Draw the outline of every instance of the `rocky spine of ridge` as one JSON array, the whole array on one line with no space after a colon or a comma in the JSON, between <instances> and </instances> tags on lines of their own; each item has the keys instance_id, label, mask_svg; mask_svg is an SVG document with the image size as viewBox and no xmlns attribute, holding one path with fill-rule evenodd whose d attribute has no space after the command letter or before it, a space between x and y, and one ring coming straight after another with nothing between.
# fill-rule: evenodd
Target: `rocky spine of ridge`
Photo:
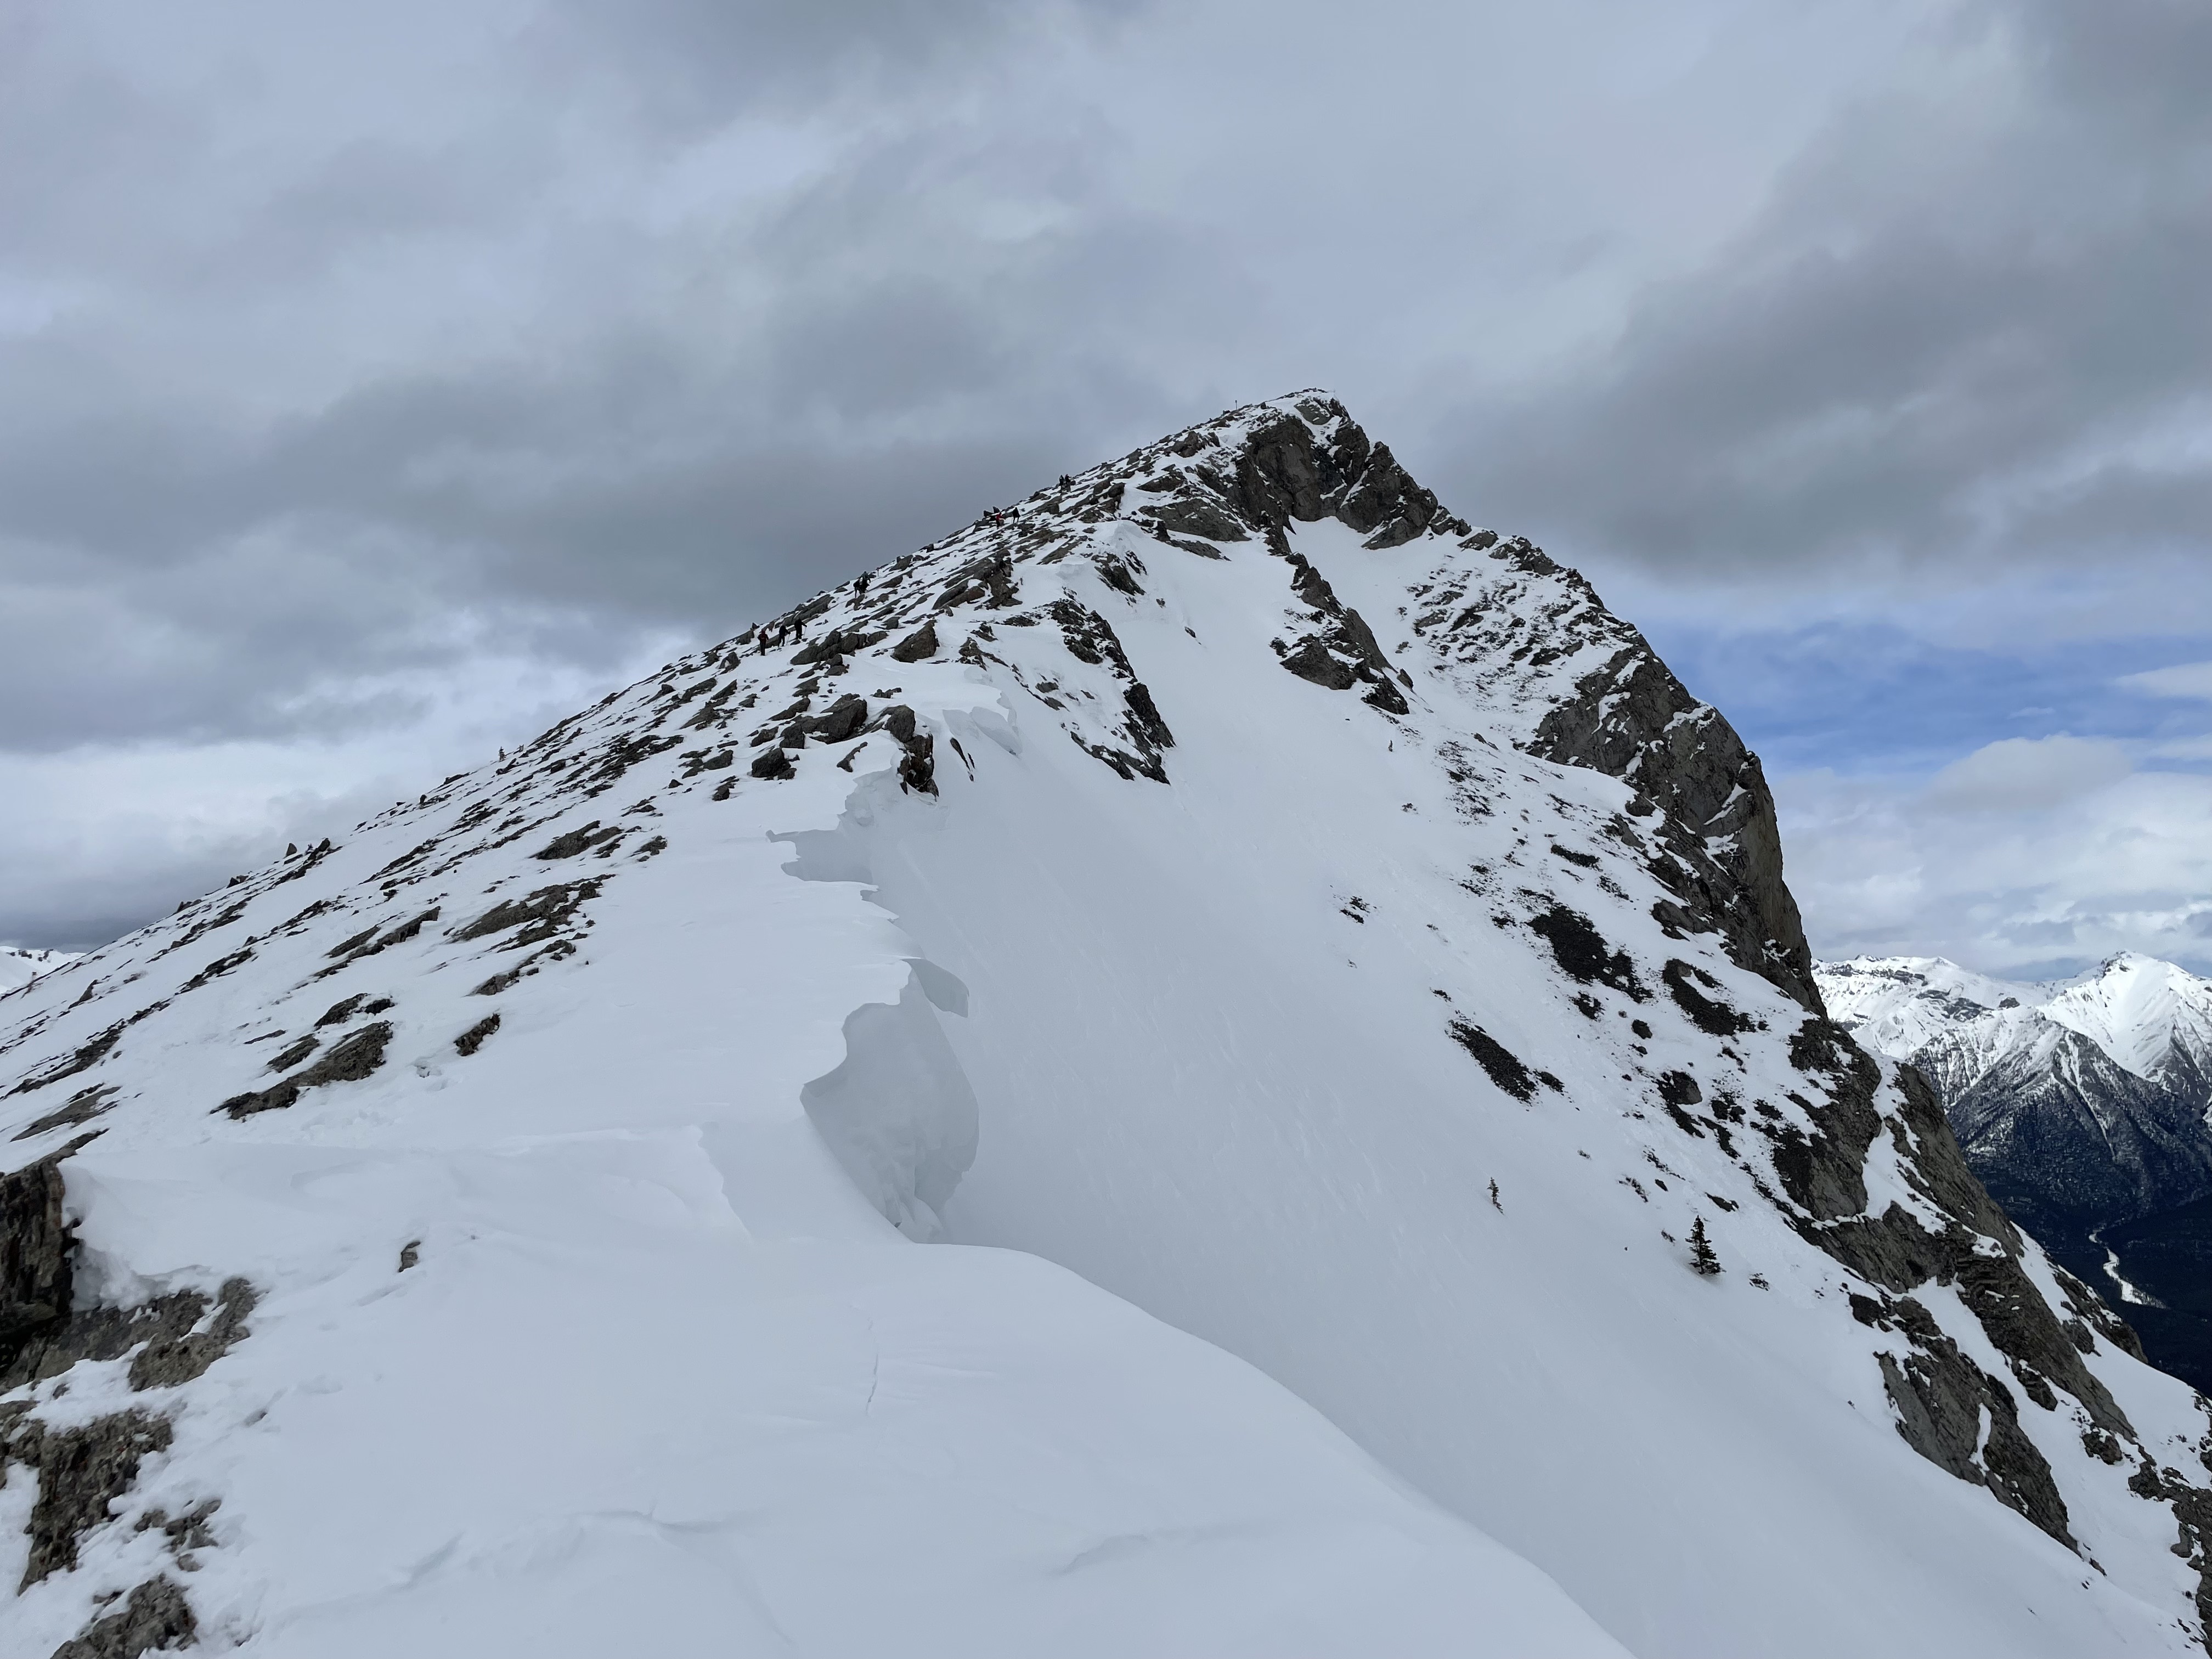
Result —
<instances>
[{"instance_id":1,"label":"rocky spine of ridge","mask_svg":"<svg viewBox=\"0 0 2212 1659\"><path fill-rule=\"evenodd\" d=\"M690 658L561 723L496 765L454 777L362 828L407 845L373 870L330 873L346 849L327 842L273 864L46 980L0 1039L0 1098L28 1120L15 1138L46 1141L0 1185L0 1364L9 1388L122 1358L149 1401L101 1419L94 1440L68 1440L23 1399L3 1402L7 1455L38 1474L40 1560L64 1569L170 1429L167 1407L234 1343L249 1340L257 1288L241 1279L125 1310L76 1296L64 1204L67 1158L126 1111L195 1110L217 1135L337 1098L416 1048L471 1058L499 1033L501 1000L529 978L576 969L605 893L667 849L664 806L696 792L717 803L822 772L886 771L907 795L927 797L975 756L906 689L908 669L959 663L985 671L1035 698L1076 747L1135 788L1173 787L1176 720L1137 674L1115 618L1148 597L1149 560L1264 556L1280 585L1279 668L1399 722L1421 706L1421 668L1445 675L1488 707L1495 735L1532 757L1622 779L1638 793L1624 814L1592 829L1603 854L1553 848L1577 872L1642 870L1665 892L1650 914L1685 954L1640 966L1555 892L1500 895L1499 927L1525 927L1569 981L1677 1016L1723 1062L1759 1037L1786 1045L1790 1088L1748 1100L1676 1073L1658 1079L1665 1131L1741 1170L1795 1232L1856 1277L1850 1308L1875 1346L1899 1434L1923 1457L2077 1547L2049 1461L2019 1426L2022 1407L2078 1414L2084 1457L2136 1463L2136 1497L2171 1509L2191 1563L2212 1587L2212 1496L2153 1450L2088 1363L2109 1348L2140 1353L2130 1328L2080 1282L2062 1277L2056 1305L2038 1286L2026 1245L1974 1176L1934 1097L1914 1072L1882 1066L1822 1012L1759 763L1717 711L1693 700L1638 634L1540 550L1451 516L1326 394L1307 393L1231 412L1053 487ZM126 1093L107 1081L154 1022L252 964L283 970L289 988L231 1040L220 1086L187 1103ZM1402 630L1348 604L1291 533L1327 518L1351 529L1371 554L1412 549L1431 562ZM1523 1102L1558 1081L1467 1023L1457 1039L1504 1091ZM1692 959L1704 939L1790 1000L1748 1012ZM927 1237L938 1188L888 1182L870 1197L900 1226ZM138 1584L123 1607L191 1628L167 1575ZM173 1534L178 1565L210 1534L205 1515ZM1107 591L1059 581L1052 567L1079 560ZM1940 1291L1955 1293L1974 1328L1946 1327ZM1977 1332L2002 1358L1987 1369L1961 1343ZM960 1146L930 1152L957 1177Z\"/></svg>"},{"instance_id":2,"label":"rocky spine of ridge","mask_svg":"<svg viewBox=\"0 0 2212 1659\"><path fill-rule=\"evenodd\" d=\"M2022 1238L1976 1178L1933 1092L1908 1068L1890 1079L1825 1013L1798 908L1784 882L1775 805L1758 760L1717 710L1692 698L1637 629L1607 611L1587 582L1522 538L1502 539L1449 514L1332 398L1311 393L1218 417L1077 480L1082 523L1125 514L1164 544L1206 557L1255 534L1291 568L1290 586L1310 613L1310 631L1276 648L1285 670L1397 714L1413 677L1392 664L1368 624L1281 537L1285 525L1336 519L1378 552L1425 536L1451 536L1492 566L1474 581L1458 560L1446 563L1420 598L1430 607L1413 629L1446 665L1497 687L1503 726L1528 752L1632 782L1656 824L1644 866L1674 897L1653 912L1671 933L1718 933L1731 960L1769 980L1808 1012L1790 1055L1820 1102L1793 1097L1814 1120L1808 1131L1767 1127L1783 1195L1769 1195L1800 1234L1867 1281L1874 1294L1852 1300L1860 1322L1910 1343L1911 1358L1882 1363L1900 1434L1929 1462L1990 1492L2069 1548L2075 1547L2047 1461L2017 1428L2012 1389L1966 1358L1911 1292L1930 1286L1957 1291L2030 1400L2055 1409L2054 1384L2080 1404L2093 1455L2136 1439L2135 1430L2081 1358L2102 1340L2141 1359L2140 1339L2091 1288L2067 1274L2063 1312L2052 1309L2021 1267ZM1892 1202L1869 1213L1867 1166L1884 1143L1926 1210ZM1668 992L1701 1028L1725 1036L1742 1017L1703 994L1689 973L1669 976ZM946 597L1013 603L1012 568L998 553ZM2185 1516L2203 1622L2212 1628L2212 1528L2199 1537ZM2145 1490L2172 1494L2178 1513L2212 1512L2212 1497L2169 1469ZM1140 574L1109 555L1099 561L1110 585L1141 592ZM1553 943L1564 963L1576 952L1562 933ZM1021 540L1034 548L1048 536L1030 524ZM1070 495L1031 497L1054 511Z\"/></svg>"},{"instance_id":3,"label":"rocky spine of ridge","mask_svg":"<svg viewBox=\"0 0 2212 1659\"><path fill-rule=\"evenodd\" d=\"M1975 1176L1932 1091L1910 1068L1891 1078L1826 1015L1797 906L1784 883L1776 808L1759 762L1717 710L1692 698L1636 629L1607 611L1585 581L1522 539L1502 540L1449 514L1333 400L1309 393L1269 417L1234 410L1247 433L1233 455L1204 427L1133 454L1104 489L1118 502L1129 477L1152 501L1132 515L1163 542L1210 557L1217 551L1185 536L1233 542L1255 532L1292 566L1291 587L1312 610L1315 630L1278 653L1289 671L1401 713L1393 666L1366 623L1279 539L1285 524L1333 518L1363 534L1370 551L1401 545L1425 534L1453 536L1492 567L1474 581L1456 561L1439 569L1413 629L1447 665L1496 686L1505 726L1528 753L1624 779L1640 790L1644 817L1657 818L1645 866L1674 897L1653 913L1671 933L1719 933L1731 960L1769 980L1808 1012L1790 1053L1805 1083L1810 1131L1768 1127L1782 1195L1769 1194L1796 1230L1869 1285L1851 1304L1860 1322L1910 1344L1910 1358L1881 1364L1900 1434L1928 1460L1994 1495L2069 1547L2076 1547L2047 1462L2018 1427L2013 1386L2047 1409L2064 1390L2085 1413L2085 1443L2096 1456L2137 1437L2105 1387L2081 1361L2101 1340L2141 1359L2141 1340L2093 1290L2068 1274L2063 1310L2051 1309L2021 1265L2022 1238ZM2007 1364L2010 1385L1967 1359L1913 1291L1955 1290ZM2200 1574L2199 1616L2212 1626L2212 1535L2188 1530L2211 1496L2169 1471L2147 1490L2172 1491ZM1741 1018L1680 973L1666 988L1701 1029L1725 1036ZM1870 1212L1867 1170L1879 1146L1891 1151L1923 1210L1893 1201ZM1565 963L1576 951L1559 933L1553 945Z\"/></svg>"},{"instance_id":4,"label":"rocky spine of ridge","mask_svg":"<svg viewBox=\"0 0 2212 1659\"><path fill-rule=\"evenodd\" d=\"M1284 525L1333 518L1363 535L1372 551L1400 546L1423 534L1451 533L1502 567L1480 585L1430 593L1431 611L1415 627L1464 668L1521 679L1523 706L1541 709L1533 728L1518 734L1520 746L1547 759L1597 770L1633 783L1662 813L1666 852L1651 866L1676 899L1668 920L1686 932L1721 932L1734 961L1770 979L1811 1012L1822 1012L1801 917L1785 884L1775 805L1759 761L1717 709L1692 697L1638 630L1606 611L1588 584L1524 540L1474 531L1407 473L1385 445L1375 445L1335 400L1308 396L1273 419L1256 422L1226 465L1205 428L1167 441L1168 463L1136 486L1152 498L1133 511L1136 521L1171 544L1210 551L1176 535L1240 540L1256 532L1293 567L1293 587L1314 609L1316 628L1282 653L1285 668L1338 690L1364 684L1365 699L1390 712L1405 712L1391 665L1364 619L1339 605L1326 580L1280 540ZM1555 591L1539 597L1540 633L1530 626L1529 590L1539 584Z\"/></svg>"},{"instance_id":5,"label":"rocky spine of ridge","mask_svg":"<svg viewBox=\"0 0 2212 1659\"><path fill-rule=\"evenodd\" d=\"M1671 896L1656 914L1673 932L1722 933L1731 961L1768 979L1812 1013L1823 1013L1799 911L1785 884L1775 805L1760 764L1719 711L1692 696L1635 627L1609 612L1585 580L1520 537L1504 540L1484 530L1464 544L1489 550L1495 564L1474 580L1447 572L1424 598L1430 608L1414 624L1462 674L1499 687L1501 714L1516 725L1519 746L1546 758L1597 770L1633 784L1645 799L1632 812L1660 811L1663 852L1649 866Z\"/></svg>"}]
</instances>

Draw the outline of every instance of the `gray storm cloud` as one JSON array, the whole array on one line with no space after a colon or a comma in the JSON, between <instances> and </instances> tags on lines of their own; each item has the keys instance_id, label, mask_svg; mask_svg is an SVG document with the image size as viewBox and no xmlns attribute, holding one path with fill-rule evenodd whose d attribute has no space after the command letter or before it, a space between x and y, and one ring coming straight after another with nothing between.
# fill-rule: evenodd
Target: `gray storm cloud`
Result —
<instances>
[{"instance_id":1,"label":"gray storm cloud","mask_svg":"<svg viewBox=\"0 0 2212 1659\"><path fill-rule=\"evenodd\" d=\"M2049 0L1761 9L1572 0L1552 9L1235 5L471 1L347 11L264 4L187 17L154 4L18 9L0 40L0 938L82 945L277 843L464 763L678 640L718 635L1090 461L1235 401L1326 381L1462 510L1661 582L1717 612L1853 570L1964 584L2094 557L2116 567L2203 556L2212 518L2212 320L2197 294L2212 255L2212 21L2180 0L2118 0L2090 15Z\"/></svg>"}]
</instances>

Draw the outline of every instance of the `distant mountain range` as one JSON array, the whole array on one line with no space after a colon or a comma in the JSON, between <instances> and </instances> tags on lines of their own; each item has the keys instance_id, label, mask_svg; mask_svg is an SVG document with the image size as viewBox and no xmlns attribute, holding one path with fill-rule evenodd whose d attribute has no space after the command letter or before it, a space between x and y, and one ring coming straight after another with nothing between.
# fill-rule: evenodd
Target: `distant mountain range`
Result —
<instances>
[{"instance_id":1,"label":"distant mountain range","mask_svg":"<svg viewBox=\"0 0 2212 1659\"><path fill-rule=\"evenodd\" d=\"M2203 1389L2212 1389L2212 982L2167 962L2129 952L2075 980L2035 984L1990 979L1940 957L1861 957L1815 968L1829 1011L1864 1045L1918 1066L1937 1090L1972 1167L2012 1216L2070 1267L2122 1299L2154 1359Z\"/></svg>"}]
</instances>

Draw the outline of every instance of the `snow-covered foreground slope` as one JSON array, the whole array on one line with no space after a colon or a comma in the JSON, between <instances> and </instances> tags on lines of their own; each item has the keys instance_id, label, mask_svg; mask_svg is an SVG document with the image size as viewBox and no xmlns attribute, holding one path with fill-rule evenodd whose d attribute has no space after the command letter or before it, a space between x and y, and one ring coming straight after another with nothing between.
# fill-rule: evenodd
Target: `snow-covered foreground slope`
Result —
<instances>
[{"instance_id":1,"label":"snow-covered foreground slope","mask_svg":"<svg viewBox=\"0 0 2212 1659\"><path fill-rule=\"evenodd\" d=\"M1570 571L1451 518L1322 396L1241 410L1065 484L611 698L527 748L0 1000L7 1132L30 1131L3 1188L11 1504L30 1524L9 1648L173 1628L257 1652L1255 1652L2060 1655L2196 1650L2207 1417L2188 1389L2128 1356L2126 1328L2014 1234L1969 1176L1930 1097L1821 1018L1756 762Z\"/></svg>"},{"instance_id":2,"label":"snow-covered foreground slope","mask_svg":"<svg viewBox=\"0 0 2212 1659\"><path fill-rule=\"evenodd\" d=\"M43 1433L4 1491L7 1583L47 1568L0 1615L0 1652L44 1654L102 1615L100 1598L141 1585L182 1586L204 1646L272 1655L1022 1654L1616 1651L1543 1574L1404 1489L1310 1407L1247 1365L1031 1255L909 1243L860 1196L801 1106L810 1080L843 1075L845 1023L924 1047L889 1059L884 1131L955 1153L974 1133L948 1064L942 1096L915 1092L936 1030L904 937L852 888L793 880L777 831L836 819L854 783L830 765L723 803L665 792L644 836L604 860L536 860L557 821L433 878L418 859L387 906L372 873L434 831L416 814L336 850L289 885L281 868L114 951L25 1022L40 1051L162 1000L98 1065L8 1102L14 1116L96 1112L33 1137L26 1157L106 1129L63 1166L79 1237L75 1299L123 1305L250 1285L246 1336L199 1377L140 1388L134 1361L82 1359L30 1393ZM325 1056L387 1027L374 1073L238 1120L211 1107L272 1079L266 1058L319 1031ZM544 970L489 997L471 992L531 957L530 921L455 946L451 929L561 877L590 908L534 945ZM157 1419L165 1425L132 1479L84 1481ZM43 1364L35 1340L9 1380L120 1346L96 1328ZM210 1330L222 1314L204 1297L148 1323ZM442 814L493 794L495 775L457 787ZM957 669L908 675L966 691ZM51 1012L105 981L76 1016ZM66 1549L33 1542L76 1525ZM111 1487L122 1519L99 1523Z\"/></svg>"},{"instance_id":3,"label":"snow-covered foreground slope","mask_svg":"<svg viewBox=\"0 0 2212 1659\"><path fill-rule=\"evenodd\" d=\"M0 945L0 994L20 988L39 975L76 959L73 953Z\"/></svg>"}]
</instances>

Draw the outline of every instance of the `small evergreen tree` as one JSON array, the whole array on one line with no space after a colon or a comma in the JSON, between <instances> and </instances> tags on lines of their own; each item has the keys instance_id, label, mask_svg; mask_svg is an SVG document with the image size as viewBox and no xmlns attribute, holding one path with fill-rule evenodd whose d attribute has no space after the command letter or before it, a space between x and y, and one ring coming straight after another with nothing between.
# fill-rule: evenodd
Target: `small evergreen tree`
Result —
<instances>
[{"instance_id":1,"label":"small evergreen tree","mask_svg":"<svg viewBox=\"0 0 2212 1659\"><path fill-rule=\"evenodd\" d=\"M1691 1264L1694 1272L1702 1276L1719 1275L1724 1270L1710 1241L1703 1218L1695 1218L1690 1235Z\"/></svg>"}]
</instances>

